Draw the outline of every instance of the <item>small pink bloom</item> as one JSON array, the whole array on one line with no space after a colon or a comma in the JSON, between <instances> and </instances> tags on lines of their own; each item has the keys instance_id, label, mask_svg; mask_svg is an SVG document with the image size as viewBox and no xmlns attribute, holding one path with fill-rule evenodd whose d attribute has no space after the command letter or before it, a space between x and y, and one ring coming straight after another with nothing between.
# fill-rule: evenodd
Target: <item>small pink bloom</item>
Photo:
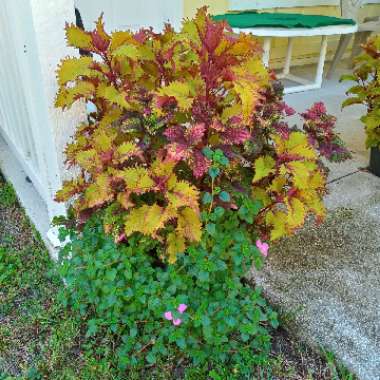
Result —
<instances>
[{"instance_id":1,"label":"small pink bloom","mask_svg":"<svg viewBox=\"0 0 380 380\"><path fill-rule=\"evenodd\" d=\"M178 318L179 319L174 319L173 321L173 325L178 326L182 323L182 320Z\"/></svg>"},{"instance_id":2,"label":"small pink bloom","mask_svg":"<svg viewBox=\"0 0 380 380\"><path fill-rule=\"evenodd\" d=\"M269 245L267 243L263 243L259 238L256 242L256 245L259 250L264 257L267 257L269 248Z\"/></svg>"},{"instance_id":3,"label":"small pink bloom","mask_svg":"<svg viewBox=\"0 0 380 380\"><path fill-rule=\"evenodd\" d=\"M187 305L185 304L180 304L177 309L179 313L183 314L186 310L187 309Z\"/></svg>"},{"instance_id":4,"label":"small pink bloom","mask_svg":"<svg viewBox=\"0 0 380 380\"><path fill-rule=\"evenodd\" d=\"M173 316L171 312L172 311L168 311L164 313L164 317L165 319L171 321L169 320L173 320Z\"/></svg>"}]
</instances>

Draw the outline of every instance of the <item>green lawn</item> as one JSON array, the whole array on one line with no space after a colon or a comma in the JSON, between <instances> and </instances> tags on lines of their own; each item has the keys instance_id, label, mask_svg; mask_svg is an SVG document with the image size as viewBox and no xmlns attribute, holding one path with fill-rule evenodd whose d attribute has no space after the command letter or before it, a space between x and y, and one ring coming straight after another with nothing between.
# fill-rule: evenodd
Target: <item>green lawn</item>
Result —
<instances>
[{"instance_id":1,"label":"green lawn","mask_svg":"<svg viewBox=\"0 0 380 380\"><path fill-rule=\"evenodd\" d=\"M84 336L84 325L57 301L59 291L63 285L61 279L55 274L54 265L38 235L31 225L18 203L12 188L0 176L0 380L29 380L48 379L55 380L162 379L183 379L183 365L178 367L177 363L164 363L145 369L138 373L131 373L117 376L111 364L113 353L112 337L107 336L91 341ZM274 332L273 352L269 370L258 371L257 379L333 379L349 380L353 378L349 373L335 364L334 356L326 354L324 360L308 349L293 341L285 331ZM205 379L202 369L192 368L186 379Z\"/></svg>"}]
</instances>

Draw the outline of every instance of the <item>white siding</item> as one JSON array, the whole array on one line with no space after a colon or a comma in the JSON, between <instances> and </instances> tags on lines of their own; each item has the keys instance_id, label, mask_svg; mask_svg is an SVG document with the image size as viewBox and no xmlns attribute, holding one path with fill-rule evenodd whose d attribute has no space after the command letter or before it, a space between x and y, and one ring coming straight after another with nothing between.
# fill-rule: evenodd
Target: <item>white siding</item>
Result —
<instances>
[{"instance_id":1,"label":"white siding","mask_svg":"<svg viewBox=\"0 0 380 380\"><path fill-rule=\"evenodd\" d=\"M103 11L107 30L124 29L138 30L142 27L147 27L151 26L157 31L161 30L165 22L169 21L176 27L178 27L183 16L183 0L142 0L138 1L134 0L75 0L76 7L79 9L86 29L92 28L93 23Z\"/></svg>"}]
</instances>

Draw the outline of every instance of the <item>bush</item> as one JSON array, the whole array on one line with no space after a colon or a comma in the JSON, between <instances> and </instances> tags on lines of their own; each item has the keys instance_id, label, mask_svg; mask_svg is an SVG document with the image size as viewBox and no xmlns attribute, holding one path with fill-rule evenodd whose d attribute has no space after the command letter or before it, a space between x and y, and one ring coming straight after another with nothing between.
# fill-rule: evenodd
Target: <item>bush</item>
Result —
<instances>
[{"instance_id":1,"label":"bush","mask_svg":"<svg viewBox=\"0 0 380 380\"><path fill-rule=\"evenodd\" d=\"M216 206L233 211L240 195L244 194L261 203L262 209L250 228L253 234L257 229L263 239L276 239L291 234L303 225L306 217L311 213L321 220L325 214L322 198L326 191L320 156L335 157L337 141L332 138L333 120L323 112L311 121L306 121L304 130L289 127L283 118L295 112L282 102L282 87L275 82L261 62L261 48L256 38L242 33L236 36L225 22L213 22L203 7L194 19L184 21L181 31L177 33L168 24L159 35L150 29L142 29L138 32L118 31L107 35L101 18L97 21L95 30L88 32L71 25L66 26L67 43L91 55L64 59L58 70L59 91L56 100L56 107L69 108L78 98L91 102L93 111L88 121L79 126L72 142L66 149L67 163L80 169L77 177L67 182L57 196L58 201L73 200L73 209L79 225L101 208L105 231L120 243L137 233L159 240L163 247L161 259L173 263L186 247L201 240L202 228L201 211L211 212ZM328 118L329 122L318 122L319 117Z\"/></svg>"},{"instance_id":2,"label":"bush","mask_svg":"<svg viewBox=\"0 0 380 380\"><path fill-rule=\"evenodd\" d=\"M248 217L246 206L242 201L238 212L228 211L218 206L209 214L202 215L206 226L201 242L187 248L186 254L179 256L175 265L163 266L155 257L155 250L160 247L157 241L139 234L133 235L124 245L116 245L110 236L105 233L97 215L88 221L81 234L71 231L71 241L61 252L61 274L66 280L67 286L62 295L65 303L70 305L88 320L87 336L95 336L105 332L113 334L117 347L117 367L122 371L154 364L158 362L186 363L190 362L197 366L206 365L215 372L219 368L229 369L236 375L228 378L248 378L256 365L266 365L270 347L269 327L278 325L276 313L269 307L258 289L254 290L241 279L254 263L260 268L262 261L262 256L250 234L241 222Z\"/></svg>"},{"instance_id":3,"label":"bush","mask_svg":"<svg viewBox=\"0 0 380 380\"><path fill-rule=\"evenodd\" d=\"M364 104L367 108L367 114L360 119L364 123L367 136L366 144L367 148L376 147L380 147L380 88L378 79L380 72L380 35L370 38L364 46L363 44L364 53L355 59L356 66L353 74L342 76L342 80L356 81L355 85L346 92L352 96L344 101L343 107L355 104Z\"/></svg>"}]
</instances>

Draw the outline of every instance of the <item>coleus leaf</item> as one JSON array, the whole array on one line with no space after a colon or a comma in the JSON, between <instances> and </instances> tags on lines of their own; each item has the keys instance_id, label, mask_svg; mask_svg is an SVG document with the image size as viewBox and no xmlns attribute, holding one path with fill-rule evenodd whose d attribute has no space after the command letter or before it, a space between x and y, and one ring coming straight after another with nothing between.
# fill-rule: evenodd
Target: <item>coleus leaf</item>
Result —
<instances>
[{"instance_id":1,"label":"coleus leaf","mask_svg":"<svg viewBox=\"0 0 380 380\"><path fill-rule=\"evenodd\" d=\"M75 101L81 98L89 99L94 96L95 90L95 86L91 82L85 81L76 82L75 86L69 88L61 87L57 95L55 102L55 106L58 108L70 108Z\"/></svg>"},{"instance_id":2,"label":"coleus leaf","mask_svg":"<svg viewBox=\"0 0 380 380\"><path fill-rule=\"evenodd\" d=\"M177 226L177 231L181 234L188 240L192 242L196 242L200 241L201 235L201 229L202 225L199 216L196 211L188 207L186 207L179 212Z\"/></svg>"},{"instance_id":3,"label":"coleus leaf","mask_svg":"<svg viewBox=\"0 0 380 380\"><path fill-rule=\"evenodd\" d=\"M73 24L66 24L65 30L66 32L66 38L68 46L71 46L76 48L90 51L93 48L91 34L87 32L84 31L78 27Z\"/></svg>"},{"instance_id":4,"label":"coleus leaf","mask_svg":"<svg viewBox=\"0 0 380 380\"><path fill-rule=\"evenodd\" d=\"M126 189L127 189L131 192L135 193L140 194L153 190L155 183L150 176L148 169L141 167L136 167L132 168L126 168L117 172L115 175L116 176L124 180Z\"/></svg>"},{"instance_id":5,"label":"coleus leaf","mask_svg":"<svg viewBox=\"0 0 380 380\"><path fill-rule=\"evenodd\" d=\"M257 182L266 177L270 174L273 174L275 171L275 167L276 163L274 159L270 156L266 155L267 156L260 157L255 161L254 166L255 170L255 174L253 180L254 183Z\"/></svg>"},{"instance_id":6,"label":"coleus leaf","mask_svg":"<svg viewBox=\"0 0 380 380\"><path fill-rule=\"evenodd\" d=\"M135 232L139 232L145 235L154 237L158 238L157 232L164 227L166 222L172 218L172 215L164 208L156 204L151 205L153 206L145 205L138 208L132 209L125 219L125 226L124 230L127 237Z\"/></svg>"},{"instance_id":7,"label":"coleus leaf","mask_svg":"<svg viewBox=\"0 0 380 380\"><path fill-rule=\"evenodd\" d=\"M103 98L110 102L111 103L116 104L122 107L123 108L130 108L130 104L127 102L126 98L127 94L123 92L118 91L113 85L108 85L104 83L101 83L98 87L96 93L97 97Z\"/></svg>"},{"instance_id":8,"label":"coleus leaf","mask_svg":"<svg viewBox=\"0 0 380 380\"><path fill-rule=\"evenodd\" d=\"M185 240L184 236L174 232L172 232L168 234L167 239L167 246L168 262L172 264L176 262L177 258L177 255L182 253L185 251L186 247Z\"/></svg>"},{"instance_id":9,"label":"coleus leaf","mask_svg":"<svg viewBox=\"0 0 380 380\"><path fill-rule=\"evenodd\" d=\"M179 108L183 110L188 110L191 108L195 94L196 96L194 85L190 82L173 81L167 86L162 88L158 91L157 95L161 96L165 96L172 97L176 100Z\"/></svg>"},{"instance_id":10,"label":"coleus leaf","mask_svg":"<svg viewBox=\"0 0 380 380\"><path fill-rule=\"evenodd\" d=\"M58 68L57 73L58 85L62 86L71 81L76 80L80 76L88 76L97 75L97 72L91 69L90 66L93 62L91 57L84 56L79 58L67 58L63 60Z\"/></svg>"},{"instance_id":11,"label":"coleus leaf","mask_svg":"<svg viewBox=\"0 0 380 380\"><path fill-rule=\"evenodd\" d=\"M84 194L84 199L85 203L81 207L82 209L87 208L92 208L101 206L109 202L114 199L114 194L111 185L111 179L107 173L103 173L96 177L95 182L89 185L86 190Z\"/></svg>"}]
</instances>

